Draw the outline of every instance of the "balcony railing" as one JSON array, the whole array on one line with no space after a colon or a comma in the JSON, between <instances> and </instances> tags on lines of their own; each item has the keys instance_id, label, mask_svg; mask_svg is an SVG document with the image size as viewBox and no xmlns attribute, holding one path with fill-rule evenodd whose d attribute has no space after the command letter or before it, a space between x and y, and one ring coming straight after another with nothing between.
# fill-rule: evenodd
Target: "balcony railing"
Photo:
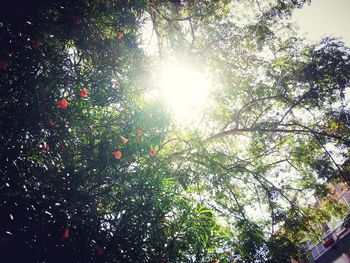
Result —
<instances>
[{"instance_id":1,"label":"balcony railing","mask_svg":"<svg viewBox=\"0 0 350 263\"><path fill-rule=\"evenodd\" d=\"M312 257L311 262L312 262L318 258L330 249L335 244L342 238L346 236L346 235L350 233L350 229L346 229L342 227L342 224L339 224L332 232L328 231L324 234L323 239L323 240L318 243L310 248L310 252Z\"/></svg>"},{"instance_id":2,"label":"balcony railing","mask_svg":"<svg viewBox=\"0 0 350 263\"><path fill-rule=\"evenodd\" d=\"M324 233L323 238L320 242L315 245L309 245L309 249L312 259L311 257L311 262L312 262L318 258L331 248L332 246L345 236L350 233L350 229L344 229L342 226L343 222L342 222L332 231L328 230L328 231ZM350 210L350 191L349 189L338 199L343 202L347 205L349 210L348 214Z\"/></svg>"}]
</instances>

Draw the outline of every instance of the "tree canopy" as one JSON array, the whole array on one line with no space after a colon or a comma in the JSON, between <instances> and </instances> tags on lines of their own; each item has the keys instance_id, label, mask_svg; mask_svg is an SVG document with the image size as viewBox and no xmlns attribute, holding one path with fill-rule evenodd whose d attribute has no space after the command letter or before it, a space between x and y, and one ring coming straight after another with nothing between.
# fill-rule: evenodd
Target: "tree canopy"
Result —
<instances>
[{"instance_id":1,"label":"tree canopy","mask_svg":"<svg viewBox=\"0 0 350 263\"><path fill-rule=\"evenodd\" d=\"M326 182L330 180L350 182L349 171L350 120L347 99L350 77L350 49L338 39L325 38L313 44L300 37L288 19L293 10L307 4L307 0L197 0L128 0L20 1L8 2L0 11L0 257L5 262L85 262L286 262L292 259L304 259L303 245L309 238L318 239L323 225L333 215L342 215L343 207L330 199ZM193 64L199 70L206 72L213 86L209 102L197 122L185 128L176 123L167 104L159 97L148 96L150 92L157 92L158 73L168 58ZM149 27L158 48L150 53L143 33ZM314 193L326 200L320 208L307 201Z\"/></svg>"}]
</instances>

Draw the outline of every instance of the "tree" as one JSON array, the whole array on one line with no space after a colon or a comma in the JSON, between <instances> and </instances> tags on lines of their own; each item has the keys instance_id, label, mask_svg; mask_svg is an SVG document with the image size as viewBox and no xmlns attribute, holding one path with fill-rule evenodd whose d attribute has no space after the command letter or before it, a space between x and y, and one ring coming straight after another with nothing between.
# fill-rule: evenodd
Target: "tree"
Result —
<instances>
[{"instance_id":1,"label":"tree","mask_svg":"<svg viewBox=\"0 0 350 263\"><path fill-rule=\"evenodd\" d=\"M198 59L209 68L217 85L216 93L200 132L179 136L187 144L184 149L176 149L177 141L169 147L170 155L175 151L176 160L187 176L189 184L198 184L205 203L224 216L233 228L233 245L241 260L249 262L253 260L283 262L292 257L302 256L303 251L291 249L300 247L311 233L316 238L322 224L326 222L335 208L321 209L302 207L298 200L308 198L315 190L325 197L327 192L323 182L332 177L342 175L339 179L347 181L347 170L343 162L348 159L347 150L349 138L346 117L348 113L344 93L349 84L349 49L337 40L326 38L317 44L305 44L287 23L279 20L279 16L291 10L280 7L286 3L279 2L272 8L259 4L249 12L255 14L248 18L247 24L241 22L247 2L231 3L229 14L217 13L204 19L198 19L195 14L188 14L188 9L165 16L163 10L158 10L159 16L169 23L155 25L159 29L162 25L168 33L172 27L183 39L181 49L188 48L192 59ZM159 33L161 43L172 43L174 37ZM329 149L330 144L334 146L341 157L336 159ZM255 210L269 211L270 215L257 216ZM176 53L180 47L173 45L165 51ZM236 233L242 232L246 242ZM191 24L186 26L182 21ZM196 10L202 8L197 5Z\"/></svg>"},{"instance_id":2,"label":"tree","mask_svg":"<svg viewBox=\"0 0 350 263\"><path fill-rule=\"evenodd\" d=\"M246 22L240 22L250 1L59 1L52 1L14 1L1 11L0 22L1 161L0 252L5 261L57 262L206 262L218 259L222 262L284 262L302 255L301 245L310 231L317 237L317 226L328 219L333 207L326 209L307 208L297 201L316 189L320 193L328 194L322 183L336 173L344 180L349 181L346 166L339 163L327 148L331 143L348 160L347 148L349 144L348 115L344 93L349 83L349 49L337 40L327 38L314 45L306 44L294 34L293 29L282 19L307 1L255 1ZM200 62L212 72L218 87L213 96L213 107L206 114L200 130L183 131L175 129L162 101L145 99L144 92L155 87L149 65L173 54ZM146 55L140 46L141 29L147 18L151 21L158 43L159 58ZM263 212L252 212L257 208Z\"/></svg>"}]
</instances>

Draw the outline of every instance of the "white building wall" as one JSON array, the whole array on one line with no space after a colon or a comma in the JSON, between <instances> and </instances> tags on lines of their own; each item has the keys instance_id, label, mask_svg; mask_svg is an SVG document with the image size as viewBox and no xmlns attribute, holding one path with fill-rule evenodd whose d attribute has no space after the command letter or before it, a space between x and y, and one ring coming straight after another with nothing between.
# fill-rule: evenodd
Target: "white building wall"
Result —
<instances>
[{"instance_id":1,"label":"white building wall","mask_svg":"<svg viewBox=\"0 0 350 263\"><path fill-rule=\"evenodd\" d=\"M350 259L348 255L344 254L341 255L343 256L341 256L331 263L350 263Z\"/></svg>"}]
</instances>

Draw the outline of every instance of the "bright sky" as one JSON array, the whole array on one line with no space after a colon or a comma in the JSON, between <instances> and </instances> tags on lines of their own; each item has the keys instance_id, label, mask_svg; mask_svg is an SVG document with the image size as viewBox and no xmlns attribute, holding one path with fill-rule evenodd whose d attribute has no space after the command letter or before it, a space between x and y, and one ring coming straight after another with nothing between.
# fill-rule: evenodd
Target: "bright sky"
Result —
<instances>
[{"instance_id":1,"label":"bright sky","mask_svg":"<svg viewBox=\"0 0 350 263\"><path fill-rule=\"evenodd\" d=\"M194 121L200 119L204 107L208 98L212 85L204 72L200 72L194 65L170 63L164 65L159 77L160 92L163 97L171 108L177 121L186 122L193 125Z\"/></svg>"},{"instance_id":2,"label":"bright sky","mask_svg":"<svg viewBox=\"0 0 350 263\"><path fill-rule=\"evenodd\" d=\"M211 84L206 78L206 76L185 65L170 64L163 66L162 70L159 74L160 86L159 94L163 97L171 108L176 119L182 123L186 120L191 122L195 119L199 119L202 106L205 105L206 99L209 93ZM323 37L328 36L339 37L350 46L350 32L349 28L350 24L350 0L312 0L311 5L306 5L301 9L296 10L291 19L298 24L301 32L312 41L318 41ZM151 54L157 53L157 46L156 37L152 29L150 21L145 27L143 32L144 42L144 48Z\"/></svg>"},{"instance_id":3,"label":"bright sky","mask_svg":"<svg viewBox=\"0 0 350 263\"><path fill-rule=\"evenodd\" d=\"M344 42L350 47L350 32L349 28L350 24L350 0L312 0L310 5L305 5L301 10L296 10L292 17L292 20L298 23L302 32L305 32L307 37L312 41L316 41L325 36L341 37Z\"/></svg>"}]
</instances>

